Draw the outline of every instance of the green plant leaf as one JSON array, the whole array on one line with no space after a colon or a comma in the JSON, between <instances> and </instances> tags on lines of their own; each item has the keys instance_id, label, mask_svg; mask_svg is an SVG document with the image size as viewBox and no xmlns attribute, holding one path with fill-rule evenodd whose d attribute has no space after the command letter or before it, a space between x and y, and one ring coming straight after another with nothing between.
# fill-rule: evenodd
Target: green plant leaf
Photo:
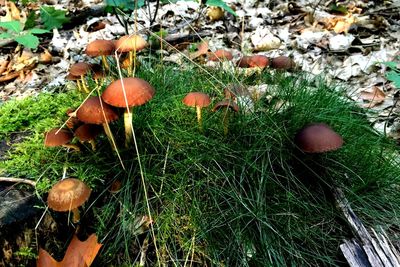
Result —
<instances>
[{"instance_id":1,"label":"green plant leaf","mask_svg":"<svg viewBox=\"0 0 400 267\"><path fill-rule=\"evenodd\" d=\"M22 23L18 21L9 21L7 22L0 22L0 27L7 29L9 31L15 32L16 33L20 33L23 29Z\"/></svg>"},{"instance_id":2,"label":"green plant leaf","mask_svg":"<svg viewBox=\"0 0 400 267\"><path fill-rule=\"evenodd\" d=\"M35 12L33 11L32 11L28 13L26 22L25 23L25 29L30 29L35 27L37 23L36 22L37 16Z\"/></svg>"},{"instance_id":3,"label":"green plant leaf","mask_svg":"<svg viewBox=\"0 0 400 267\"><path fill-rule=\"evenodd\" d=\"M386 78L390 81L394 83L395 87L398 89L400 89L400 72L395 71L391 70L393 71L389 71L386 75Z\"/></svg>"},{"instance_id":4,"label":"green plant leaf","mask_svg":"<svg viewBox=\"0 0 400 267\"><path fill-rule=\"evenodd\" d=\"M66 11L62 10L58 10L53 7L47 6L41 6L40 9L40 17L46 29L49 30L56 28L60 28L63 24L70 21L70 19L66 17Z\"/></svg>"},{"instance_id":5,"label":"green plant leaf","mask_svg":"<svg viewBox=\"0 0 400 267\"><path fill-rule=\"evenodd\" d=\"M109 6L116 7L120 8L124 10L131 10L131 11L135 9L135 4L136 6L135 0L106 0L106 5ZM145 2L145 0L136 0L137 2L137 7L140 8L144 6Z\"/></svg>"},{"instance_id":6,"label":"green plant leaf","mask_svg":"<svg viewBox=\"0 0 400 267\"><path fill-rule=\"evenodd\" d=\"M383 62L381 63L392 69L397 69L397 67L398 63L393 61L389 61L387 62Z\"/></svg>"},{"instance_id":7,"label":"green plant leaf","mask_svg":"<svg viewBox=\"0 0 400 267\"><path fill-rule=\"evenodd\" d=\"M28 48L34 49L38 47L39 43L39 38L29 33L25 33L15 37L15 41L16 41L20 44Z\"/></svg>"},{"instance_id":8,"label":"green plant leaf","mask_svg":"<svg viewBox=\"0 0 400 267\"><path fill-rule=\"evenodd\" d=\"M49 31L44 29L33 28L29 30L26 32L33 34L40 34L49 33Z\"/></svg>"},{"instance_id":9,"label":"green plant leaf","mask_svg":"<svg viewBox=\"0 0 400 267\"><path fill-rule=\"evenodd\" d=\"M0 35L0 39L6 39L13 38L13 35L7 32L2 33Z\"/></svg>"},{"instance_id":10,"label":"green plant leaf","mask_svg":"<svg viewBox=\"0 0 400 267\"><path fill-rule=\"evenodd\" d=\"M207 0L206 5L211 6L215 6L220 7L230 13L234 15L234 16L238 16L237 15L233 9L227 5L224 1L220 0Z\"/></svg>"}]
</instances>

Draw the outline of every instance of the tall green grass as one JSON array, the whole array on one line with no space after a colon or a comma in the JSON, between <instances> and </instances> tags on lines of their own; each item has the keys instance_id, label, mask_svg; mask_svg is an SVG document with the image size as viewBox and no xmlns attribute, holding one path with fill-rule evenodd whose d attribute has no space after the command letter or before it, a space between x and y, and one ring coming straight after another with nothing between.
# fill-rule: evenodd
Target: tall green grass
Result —
<instances>
[{"instance_id":1,"label":"tall green grass","mask_svg":"<svg viewBox=\"0 0 400 267\"><path fill-rule=\"evenodd\" d=\"M36 176L45 175L51 181L59 179L63 167L68 166L68 174L89 182L95 192L83 218L88 228L97 233L104 246L96 262L98 266L129 266L138 262L141 255L145 252L147 265L184 266L309 266L338 265L343 263L339 248L340 242L352 235L334 205L327 188L337 186L342 188L355 210L368 226L381 225L390 232L398 229L400 222L396 215L400 212L400 204L397 200L400 173L397 149L394 144L371 128L364 111L345 97L341 89L302 74L272 73L266 72L248 77L213 70L214 78L197 69L179 69L175 67L149 68L143 66L136 74L154 86L156 94L150 102L134 109L133 121L139 154L133 148L123 149L123 129L121 122L111 125L118 141L123 162L126 167L125 172L103 137L97 153L86 150L78 155L61 151L52 157L50 165L33 165ZM223 85L232 82L239 82L246 86L268 83L267 93L254 103L254 107L247 112L243 106L240 112L231 116L228 135L224 135L222 122L225 112L211 112L211 107L203 110L203 132L197 125L195 110L182 104L182 98L190 91L201 91L212 95L213 104L223 99ZM312 122L325 122L343 137L345 144L340 150L322 155L307 155L300 152L293 143L293 137L300 128ZM47 150L34 145L30 139L23 143L16 145L8 160L0 164L6 173L25 174L22 168L13 168L18 160L19 149L44 156ZM123 180L123 187L118 193L110 194L106 187L115 179ZM145 201L149 203L154 231L139 222L148 212ZM147 250L142 246L148 242ZM139 169L138 156L142 165ZM42 141L38 134L37 142Z\"/></svg>"}]
</instances>

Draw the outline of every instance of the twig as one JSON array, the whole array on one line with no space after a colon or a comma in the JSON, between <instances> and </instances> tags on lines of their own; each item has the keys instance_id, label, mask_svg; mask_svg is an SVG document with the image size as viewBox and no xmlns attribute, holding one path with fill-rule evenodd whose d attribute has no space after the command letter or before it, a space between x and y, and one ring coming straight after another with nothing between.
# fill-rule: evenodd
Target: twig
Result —
<instances>
[{"instance_id":1,"label":"twig","mask_svg":"<svg viewBox=\"0 0 400 267\"><path fill-rule=\"evenodd\" d=\"M23 183L28 184L34 187L36 186L36 182L29 179L22 178L8 177L0 177L0 182L4 182L17 183Z\"/></svg>"}]
</instances>

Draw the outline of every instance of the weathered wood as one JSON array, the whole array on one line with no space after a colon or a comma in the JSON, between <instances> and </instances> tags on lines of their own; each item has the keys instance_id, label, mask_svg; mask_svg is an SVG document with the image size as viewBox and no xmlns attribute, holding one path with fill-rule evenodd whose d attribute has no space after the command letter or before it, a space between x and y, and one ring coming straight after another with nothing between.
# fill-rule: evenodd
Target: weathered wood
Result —
<instances>
[{"instance_id":1,"label":"weathered wood","mask_svg":"<svg viewBox=\"0 0 400 267\"><path fill-rule=\"evenodd\" d=\"M340 249L351 267L362 267L366 266L377 267L400 267L400 254L390 242L381 226L378 234L375 229L371 229L373 237L368 231L361 221L353 211L348 201L345 197L343 193L339 188L335 188L333 193L334 195L336 204L338 208L343 214L346 220L357 239L345 240L343 244L340 245Z\"/></svg>"}]
</instances>

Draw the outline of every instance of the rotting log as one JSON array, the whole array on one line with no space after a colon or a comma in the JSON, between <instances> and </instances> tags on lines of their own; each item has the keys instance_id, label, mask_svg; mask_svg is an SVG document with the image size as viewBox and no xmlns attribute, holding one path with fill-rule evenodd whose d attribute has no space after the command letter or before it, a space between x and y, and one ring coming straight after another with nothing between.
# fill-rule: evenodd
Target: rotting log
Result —
<instances>
[{"instance_id":1,"label":"rotting log","mask_svg":"<svg viewBox=\"0 0 400 267\"><path fill-rule=\"evenodd\" d=\"M355 214L341 189L335 188L333 193L337 207L342 213L345 219L350 227L356 238L349 240L345 240L343 244L340 245L340 248L347 261L351 267L400 267L400 254L389 240L382 227L379 228L379 232L371 228L372 236L368 231L356 214Z\"/></svg>"}]
</instances>

